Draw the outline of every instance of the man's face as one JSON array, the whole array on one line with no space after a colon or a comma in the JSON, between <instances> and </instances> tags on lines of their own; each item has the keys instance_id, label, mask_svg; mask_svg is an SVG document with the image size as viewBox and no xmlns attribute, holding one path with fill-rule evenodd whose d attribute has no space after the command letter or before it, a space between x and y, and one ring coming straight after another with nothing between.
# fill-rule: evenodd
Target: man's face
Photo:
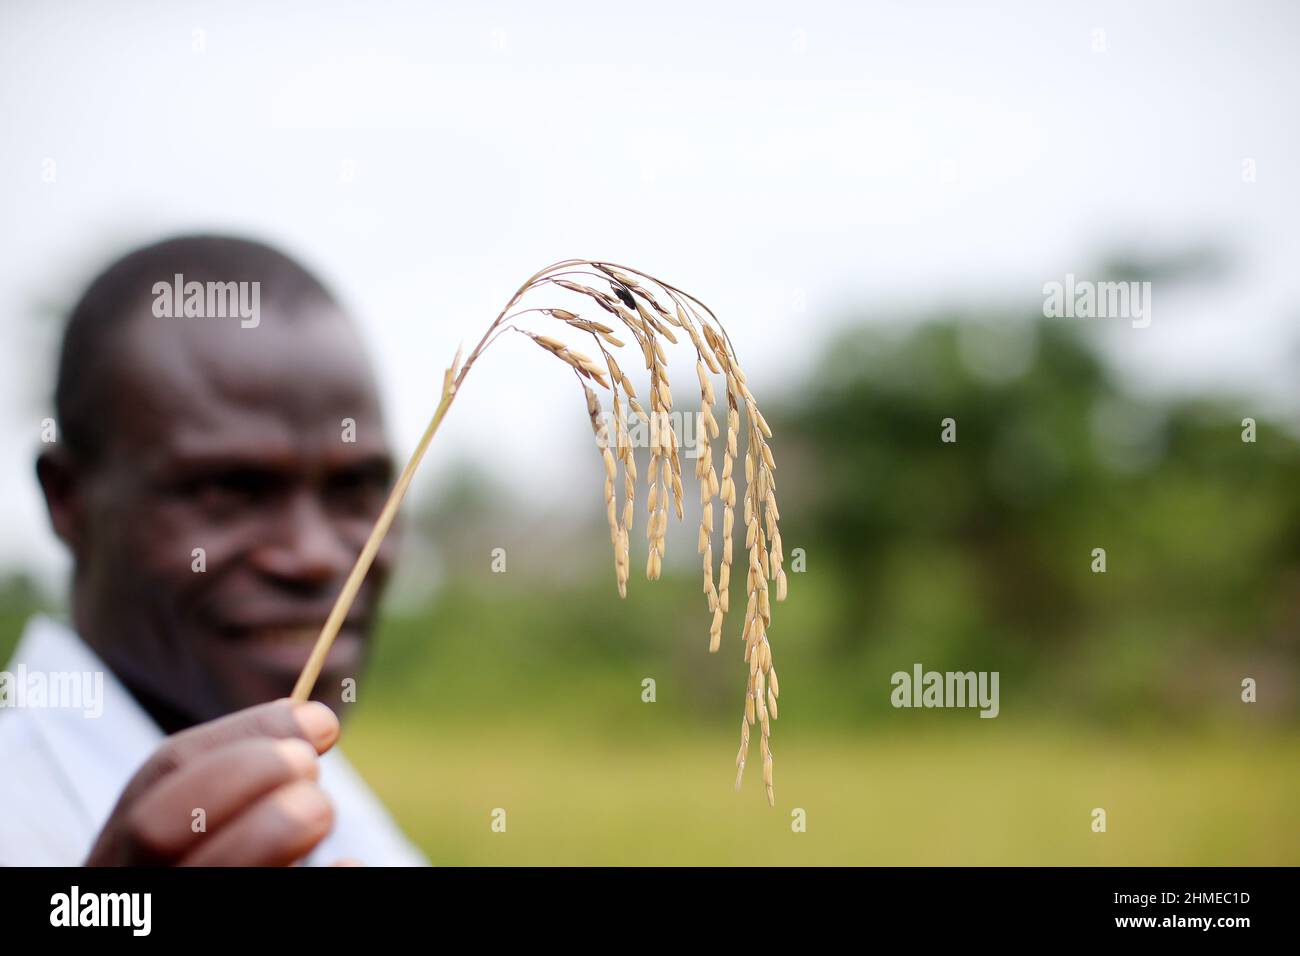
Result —
<instances>
[{"instance_id":1,"label":"man's face","mask_svg":"<svg viewBox=\"0 0 1300 956\"><path fill-rule=\"evenodd\" d=\"M193 722L288 694L384 501L392 469L374 382L351 326L329 304L304 305L291 315L266 307L255 329L222 319L132 318L113 351L117 365L109 380L114 399L101 424L106 430L102 460L77 480L81 517L77 540L77 626L135 692ZM316 696L338 710L343 679L360 677L376 606L390 563L390 545L381 550L335 643L316 687Z\"/></svg>"}]
</instances>

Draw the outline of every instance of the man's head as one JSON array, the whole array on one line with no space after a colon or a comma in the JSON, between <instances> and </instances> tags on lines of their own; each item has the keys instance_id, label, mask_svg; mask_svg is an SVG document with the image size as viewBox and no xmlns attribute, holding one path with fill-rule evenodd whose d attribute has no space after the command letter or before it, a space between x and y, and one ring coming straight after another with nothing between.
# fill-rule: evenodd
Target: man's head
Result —
<instances>
[{"instance_id":1,"label":"man's head","mask_svg":"<svg viewBox=\"0 0 1300 956\"><path fill-rule=\"evenodd\" d=\"M73 609L77 629L167 730L287 694L384 500L392 468L374 379L351 322L321 283L295 261L264 245L231 238L187 237L141 248L113 264L92 283L74 310L64 335L55 400L60 436L36 465L53 524L74 558ZM317 685L322 700L336 707L341 679L359 676L390 555L382 548ZM180 283L180 303L208 283L257 283L260 315L255 323L209 314L188 317L158 301Z\"/></svg>"}]
</instances>

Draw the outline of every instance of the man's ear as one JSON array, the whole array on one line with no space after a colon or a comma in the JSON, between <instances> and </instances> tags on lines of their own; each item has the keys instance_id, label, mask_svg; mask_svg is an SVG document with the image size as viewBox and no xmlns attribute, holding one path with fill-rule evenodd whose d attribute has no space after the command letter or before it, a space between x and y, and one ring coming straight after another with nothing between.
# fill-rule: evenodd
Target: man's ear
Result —
<instances>
[{"instance_id":1,"label":"man's ear","mask_svg":"<svg viewBox=\"0 0 1300 956\"><path fill-rule=\"evenodd\" d=\"M53 530L75 556L79 553L83 533L84 513L81 470L71 456L63 448L45 450L39 455L36 464L36 474L45 499Z\"/></svg>"}]
</instances>

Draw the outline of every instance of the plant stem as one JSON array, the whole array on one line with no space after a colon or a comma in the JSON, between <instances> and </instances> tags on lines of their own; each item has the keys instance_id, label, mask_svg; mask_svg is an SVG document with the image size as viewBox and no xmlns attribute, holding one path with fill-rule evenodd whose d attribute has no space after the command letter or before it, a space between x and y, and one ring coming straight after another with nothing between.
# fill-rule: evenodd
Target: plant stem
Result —
<instances>
[{"instance_id":1,"label":"plant stem","mask_svg":"<svg viewBox=\"0 0 1300 956\"><path fill-rule=\"evenodd\" d=\"M424 433L394 486L317 639L310 656L292 692L291 699L304 703L310 696L334 640L349 612L352 604L381 545L394 520L415 473L433 437L441 423L456 393L449 372L441 401Z\"/></svg>"}]
</instances>

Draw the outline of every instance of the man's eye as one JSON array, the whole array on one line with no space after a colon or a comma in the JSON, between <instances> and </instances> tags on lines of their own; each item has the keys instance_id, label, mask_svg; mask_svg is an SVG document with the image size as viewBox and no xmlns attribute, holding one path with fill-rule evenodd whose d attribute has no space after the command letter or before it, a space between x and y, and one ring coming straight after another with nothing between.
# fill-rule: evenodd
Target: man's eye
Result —
<instances>
[{"instance_id":1,"label":"man's eye","mask_svg":"<svg viewBox=\"0 0 1300 956\"><path fill-rule=\"evenodd\" d=\"M188 488L190 496L206 507L216 507L240 504L254 501L271 492L274 483L266 475L249 471L233 471L195 479Z\"/></svg>"},{"instance_id":2,"label":"man's eye","mask_svg":"<svg viewBox=\"0 0 1300 956\"><path fill-rule=\"evenodd\" d=\"M381 505L388 486L388 482L386 470L365 468L367 469L352 469L332 475L328 483L328 493L331 500L338 506L359 511L369 511Z\"/></svg>"}]
</instances>

